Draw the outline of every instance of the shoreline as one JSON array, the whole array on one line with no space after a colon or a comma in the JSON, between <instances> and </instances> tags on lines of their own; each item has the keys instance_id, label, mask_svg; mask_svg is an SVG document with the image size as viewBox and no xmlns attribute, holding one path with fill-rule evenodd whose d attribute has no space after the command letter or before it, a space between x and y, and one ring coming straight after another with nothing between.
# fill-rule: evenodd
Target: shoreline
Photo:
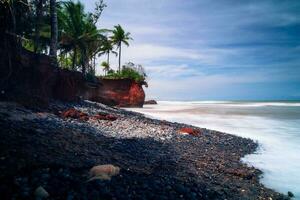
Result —
<instances>
[{"instance_id":1,"label":"shoreline","mask_svg":"<svg viewBox=\"0 0 300 200\"><path fill-rule=\"evenodd\" d=\"M162 120L148 118L139 113L111 107L98 103L85 101L77 104L56 102L52 102L48 109L27 109L17 104L0 102L0 126L2 130L1 141L1 171L6 172L0 175L0 191L8 197L12 195L31 196L36 187L41 186L47 190L51 198L79 198L88 197L92 199L96 197L111 199L143 198L148 199L158 198L165 199L255 199L289 199L285 196L265 187L258 181L262 171L249 166L241 161L244 156L254 152L258 146L254 141L236 136L180 123L174 123ZM86 182L89 169L98 164L112 164L121 168L120 174L107 181L96 180L91 182ZM72 107L90 115L100 113L110 113L118 118L114 121L89 119L85 121L59 117L60 112ZM183 135L177 131L185 127L199 130L199 136Z\"/></svg>"},{"instance_id":2,"label":"shoreline","mask_svg":"<svg viewBox=\"0 0 300 200\"><path fill-rule=\"evenodd\" d=\"M281 103L277 102L267 103L265 102L257 103L249 101L246 103L230 102L226 103L217 101L211 103L199 101L187 102L177 102L168 101L160 103L156 106L147 106L142 109L137 108L132 110L160 119L169 120L173 122L190 123L198 127L204 127L209 129L232 134L238 136L248 138L258 142L261 150L257 153L247 155L241 160L262 171L263 175L260 179L261 183L267 187L283 194L293 193L295 199L299 199L299 173L296 172L300 165L299 148L299 139L298 135L299 129L299 107L298 103Z\"/></svg>"}]
</instances>

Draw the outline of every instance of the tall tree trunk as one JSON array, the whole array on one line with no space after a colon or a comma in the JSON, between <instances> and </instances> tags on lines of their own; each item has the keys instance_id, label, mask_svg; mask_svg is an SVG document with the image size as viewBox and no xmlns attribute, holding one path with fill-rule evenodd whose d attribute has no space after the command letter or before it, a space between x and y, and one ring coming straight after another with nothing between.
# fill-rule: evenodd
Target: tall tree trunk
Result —
<instances>
[{"instance_id":1,"label":"tall tree trunk","mask_svg":"<svg viewBox=\"0 0 300 200\"><path fill-rule=\"evenodd\" d=\"M88 65L89 60L87 58L87 54L86 50L83 50L82 57L82 74L85 75L86 74L86 70Z\"/></svg>"},{"instance_id":2,"label":"tall tree trunk","mask_svg":"<svg viewBox=\"0 0 300 200\"><path fill-rule=\"evenodd\" d=\"M68 66L68 53L65 54L66 56L64 60L66 62L64 63L67 68L69 69L70 66Z\"/></svg>"},{"instance_id":3,"label":"tall tree trunk","mask_svg":"<svg viewBox=\"0 0 300 200\"><path fill-rule=\"evenodd\" d=\"M36 53L38 51L40 35L40 30L42 14L43 4L43 0L38 0L36 7L36 20L35 27L34 44L34 52Z\"/></svg>"},{"instance_id":4,"label":"tall tree trunk","mask_svg":"<svg viewBox=\"0 0 300 200\"><path fill-rule=\"evenodd\" d=\"M75 47L74 49L72 61L72 70L75 70L76 61L77 55L77 50Z\"/></svg>"},{"instance_id":5,"label":"tall tree trunk","mask_svg":"<svg viewBox=\"0 0 300 200\"><path fill-rule=\"evenodd\" d=\"M109 66L109 58L110 54L109 56L110 52L108 49L107 54L107 63Z\"/></svg>"},{"instance_id":6,"label":"tall tree trunk","mask_svg":"<svg viewBox=\"0 0 300 200\"><path fill-rule=\"evenodd\" d=\"M87 62L85 60L82 66L82 74L85 75L86 74Z\"/></svg>"},{"instance_id":7,"label":"tall tree trunk","mask_svg":"<svg viewBox=\"0 0 300 200\"><path fill-rule=\"evenodd\" d=\"M121 71L121 43L119 43L119 74Z\"/></svg>"},{"instance_id":8,"label":"tall tree trunk","mask_svg":"<svg viewBox=\"0 0 300 200\"><path fill-rule=\"evenodd\" d=\"M12 27L11 26L12 30L11 29L12 33L16 33L16 18L14 9L14 5L12 4L10 5L8 5L11 17Z\"/></svg>"},{"instance_id":9,"label":"tall tree trunk","mask_svg":"<svg viewBox=\"0 0 300 200\"><path fill-rule=\"evenodd\" d=\"M96 54L94 55L93 64L93 70L95 74L96 71Z\"/></svg>"},{"instance_id":10,"label":"tall tree trunk","mask_svg":"<svg viewBox=\"0 0 300 200\"><path fill-rule=\"evenodd\" d=\"M51 35L50 52L50 56L53 56L55 59L56 61L57 57L57 48L58 30L57 14L56 7L56 0L50 0L50 10L51 28Z\"/></svg>"}]
</instances>

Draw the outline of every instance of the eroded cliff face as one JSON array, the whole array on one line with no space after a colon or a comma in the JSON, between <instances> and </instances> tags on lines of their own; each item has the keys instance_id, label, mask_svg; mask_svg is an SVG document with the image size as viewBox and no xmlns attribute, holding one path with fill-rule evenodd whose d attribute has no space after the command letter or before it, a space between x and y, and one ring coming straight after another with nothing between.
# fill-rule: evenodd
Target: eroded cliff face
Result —
<instances>
[{"instance_id":1,"label":"eroded cliff face","mask_svg":"<svg viewBox=\"0 0 300 200\"><path fill-rule=\"evenodd\" d=\"M19 58L11 58L12 62L9 68L5 62L0 63L1 67L2 77L6 78L5 83L0 86L1 93L0 98L1 99L15 100L23 104L33 105L47 106L50 99L55 99L67 101L74 101L78 100L80 95L84 89L85 82L83 76L78 72L74 72L58 68L49 56L35 54L26 50L22 49ZM1 51L0 54L4 55Z\"/></svg>"},{"instance_id":2,"label":"eroded cliff face","mask_svg":"<svg viewBox=\"0 0 300 200\"><path fill-rule=\"evenodd\" d=\"M97 87L87 89L84 94L84 98L93 101L104 103L108 105L116 105L122 107L142 107L144 103L145 98L145 94L141 83L137 83L136 81L128 79L99 79L100 85Z\"/></svg>"},{"instance_id":3,"label":"eroded cliff face","mask_svg":"<svg viewBox=\"0 0 300 200\"><path fill-rule=\"evenodd\" d=\"M41 55L35 54L24 49L20 49L18 56L7 59L7 49L0 48L0 82L0 99L13 100L17 101L23 104L46 106L51 98L66 101L75 101L81 98L102 103L109 105L127 107L142 107L145 99L145 94L141 84L129 79L109 80L111 79L99 79L99 83L90 84L86 81L81 73L62 69L57 67L51 58L45 55ZM14 55L12 52L8 55Z\"/></svg>"}]
</instances>

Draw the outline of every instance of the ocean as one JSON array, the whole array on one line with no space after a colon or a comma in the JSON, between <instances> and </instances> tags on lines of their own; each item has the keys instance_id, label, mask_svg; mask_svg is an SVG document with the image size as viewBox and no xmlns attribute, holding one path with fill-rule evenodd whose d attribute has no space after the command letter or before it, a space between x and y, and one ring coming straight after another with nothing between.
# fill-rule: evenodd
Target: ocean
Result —
<instances>
[{"instance_id":1,"label":"ocean","mask_svg":"<svg viewBox=\"0 0 300 200\"><path fill-rule=\"evenodd\" d=\"M300 199L300 102L290 101L273 102L269 101L265 102L259 101L245 102L247 101L159 101L157 105L146 105L142 108L129 109L131 110L142 113L149 117L194 125L200 127L211 129L255 140L259 143L259 148L254 154L248 155L242 159L242 161L263 171L261 182L266 186L275 190L286 194L289 190L295 195L295 199Z\"/></svg>"}]
</instances>

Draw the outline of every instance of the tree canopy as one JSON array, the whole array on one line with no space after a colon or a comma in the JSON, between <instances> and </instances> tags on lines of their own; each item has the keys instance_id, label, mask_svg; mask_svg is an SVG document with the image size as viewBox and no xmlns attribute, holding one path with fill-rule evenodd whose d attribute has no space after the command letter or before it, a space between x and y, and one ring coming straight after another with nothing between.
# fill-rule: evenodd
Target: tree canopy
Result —
<instances>
[{"instance_id":1,"label":"tree canopy","mask_svg":"<svg viewBox=\"0 0 300 200\"><path fill-rule=\"evenodd\" d=\"M99 29L97 25L104 10L107 6L103 0L96 1L94 12L86 12L84 6L81 2L50 0L0 0L0 10L1 28L5 32L16 36L20 38L22 47L30 51L37 53L48 54L58 60L57 64L61 67L80 71L84 74L95 74L96 66L103 67L106 74L113 71L110 65L110 54L118 56L118 73L121 74L121 63L122 43L129 47L129 41L132 40L130 33L125 31L121 25L114 26L113 30L107 29ZM98 57L106 55L106 62L102 62L102 65L97 65Z\"/></svg>"}]
</instances>

